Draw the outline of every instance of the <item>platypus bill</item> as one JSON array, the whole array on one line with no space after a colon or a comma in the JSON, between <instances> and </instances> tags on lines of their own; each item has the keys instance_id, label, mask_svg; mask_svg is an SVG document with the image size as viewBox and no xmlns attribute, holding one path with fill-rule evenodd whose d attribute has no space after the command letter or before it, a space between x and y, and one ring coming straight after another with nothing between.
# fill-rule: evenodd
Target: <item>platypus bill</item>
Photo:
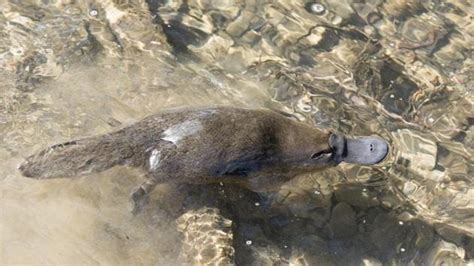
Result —
<instances>
[{"instance_id":1,"label":"platypus bill","mask_svg":"<svg viewBox=\"0 0 474 266\"><path fill-rule=\"evenodd\" d=\"M236 183L254 191L267 191L276 189L282 184L298 174L320 170L337 165L342 162L370 165L382 161L388 153L388 143L377 137L363 137L349 138L293 120L273 111L261 109L255 110L231 107L217 107L211 108L171 110L150 116L136 123L114 132L55 145L27 158L19 167L24 176L39 179L80 176L105 170L116 165L127 165L144 169L148 180L137 188L132 194L136 212L148 194L158 184L164 182L176 182L200 184L213 182Z\"/></svg>"}]
</instances>

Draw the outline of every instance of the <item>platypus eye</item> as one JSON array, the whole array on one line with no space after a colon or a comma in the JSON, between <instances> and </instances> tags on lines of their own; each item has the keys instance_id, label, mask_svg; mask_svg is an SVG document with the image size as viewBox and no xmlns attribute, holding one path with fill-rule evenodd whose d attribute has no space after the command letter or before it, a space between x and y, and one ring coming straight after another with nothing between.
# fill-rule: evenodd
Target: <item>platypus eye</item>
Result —
<instances>
[{"instance_id":1,"label":"platypus eye","mask_svg":"<svg viewBox=\"0 0 474 266\"><path fill-rule=\"evenodd\" d=\"M320 151L312 154L311 159L316 159L326 154L330 154L332 151L331 149L327 149L327 150Z\"/></svg>"}]
</instances>

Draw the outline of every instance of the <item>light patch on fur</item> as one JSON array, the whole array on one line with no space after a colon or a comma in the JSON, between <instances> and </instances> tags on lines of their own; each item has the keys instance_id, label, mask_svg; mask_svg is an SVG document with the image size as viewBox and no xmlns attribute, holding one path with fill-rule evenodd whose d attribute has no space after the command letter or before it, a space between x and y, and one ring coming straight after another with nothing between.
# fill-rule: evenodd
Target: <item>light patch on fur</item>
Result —
<instances>
[{"instance_id":1,"label":"light patch on fur","mask_svg":"<svg viewBox=\"0 0 474 266\"><path fill-rule=\"evenodd\" d=\"M194 134L198 132L203 128L201 123L199 121L195 120L189 120L191 121L186 121L171 127L164 131L162 139L166 141L172 142L173 144L177 145L179 141L186 137Z\"/></svg>"},{"instance_id":2,"label":"light patch on fur","mask_svg":"<svg viewBox=\"0 0 474 266\"><path fill-rule=\"evenodd\" d=\"M149 160L149 166L150 170L156 170L158 167L160 163L160 152L156 149L154 149L151 154Z\"/></svg>"},{"instance_id":3,"label":"light patch on fur","mask_svg":"<svg viewBox=\"0 0 474 266\"><path fill-rule=\"evenodd\" d=\"M197 112L199 118L200 117L206 117L217 113L219 111L215 109L207 109L205 110L201 110Z\"/></svg>"}]
</instances>

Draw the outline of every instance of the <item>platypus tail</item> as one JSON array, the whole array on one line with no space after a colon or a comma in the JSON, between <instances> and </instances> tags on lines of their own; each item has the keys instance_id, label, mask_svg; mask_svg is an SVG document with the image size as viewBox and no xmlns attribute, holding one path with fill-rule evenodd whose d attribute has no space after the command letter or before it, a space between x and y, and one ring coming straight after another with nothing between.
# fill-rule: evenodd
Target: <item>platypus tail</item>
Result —
<instances>
[{"instance_id":1,"label":"platypus tail","mask_svg":"<svg viewBox=\"0 0 474 266\"><path fill-rule=\"evenodd\" d=\"M79 176L106 170L116 165L125 163L133 154L132 150L129 145L120 138L117 133L109 134L77 140L54 145L27 158L19 167L19 169L25 177L42 179Z\"/></svg>"}]
</instances>

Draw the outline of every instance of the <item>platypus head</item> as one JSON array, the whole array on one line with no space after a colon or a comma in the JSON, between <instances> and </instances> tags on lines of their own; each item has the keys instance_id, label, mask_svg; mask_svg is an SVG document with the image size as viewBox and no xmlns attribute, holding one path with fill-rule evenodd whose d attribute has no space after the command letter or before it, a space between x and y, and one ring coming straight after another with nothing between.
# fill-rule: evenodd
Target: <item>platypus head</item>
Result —
<instances>
[{"instance_id":1,"label":"platypus head","mask_svg":"<svg viewBox=\"0 0 474 266\"><path fill-rule=\"evenodd\" d=\"M388 153L389 147L387 142L379 137L369 136L347 138L339 134L332 133L329 139L329 144L332 150L332 160L336 163L344 162L365 165L370 165L379 163L385 158Z\"/></svg>"}]
</instances>

